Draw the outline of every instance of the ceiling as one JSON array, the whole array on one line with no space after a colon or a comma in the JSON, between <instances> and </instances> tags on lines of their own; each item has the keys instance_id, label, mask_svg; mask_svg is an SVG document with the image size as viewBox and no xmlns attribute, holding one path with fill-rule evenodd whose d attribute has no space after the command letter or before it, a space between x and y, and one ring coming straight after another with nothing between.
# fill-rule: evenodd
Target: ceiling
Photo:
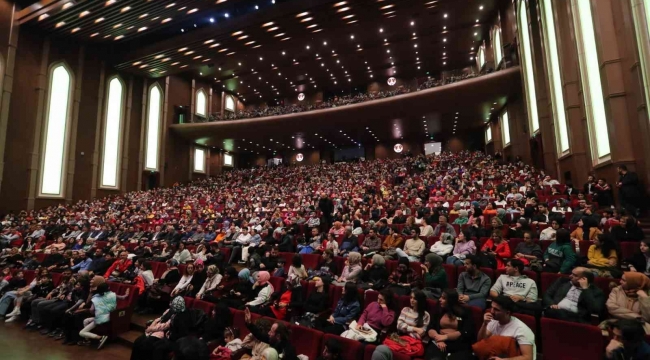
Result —
<instances>
[{"instance_id":1,"label":"ceiling","mask_svg":"<svg viewBox=\"0 0 650 360\"><path fill-rule=\"evenodd\" d=\"M224 90L237 94L247 104L259 102L271 103L299 92L339 93L393 76L403 79L438 77L441 71L465 68L474 64L473 58L483 40L489 36L489 27L497 12L496 8L500 0L242 0L42 0L21 11L19 18L21 23L40 27L50 33L110 48L111 60L118 69L151 77L156 77L178 74L211 82L216 90Z\"/></svg>"},{"instance_id":2,"label":"ceiling","mask_svg":"<svg viewBox=\"0 0 650 360\"><path fill-rule=\"evenodd\" d=\"M455 135L462 136L463 132L480 129L486 120L498 114L507 101L521 92L519 66L476 78L413 93L331 109L263 118L195 124L177 124L170 127L173 132L194 143L232 152L271 155L275 152L304 151L311 149L337 149L361 146L376 143L394 143L402 141L441 141Z\"/></svg>"}]
</instances>

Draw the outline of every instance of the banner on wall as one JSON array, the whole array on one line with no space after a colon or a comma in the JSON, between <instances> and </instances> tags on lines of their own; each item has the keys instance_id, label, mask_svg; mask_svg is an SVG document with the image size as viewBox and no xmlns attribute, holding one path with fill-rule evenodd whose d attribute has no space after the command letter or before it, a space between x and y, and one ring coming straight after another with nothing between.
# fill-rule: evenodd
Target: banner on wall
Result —
<instances>
[{"instance_id":1,"label":"banner on wall","mask_svg":"<svg viewBox=\"0 0 650 360\"><path fill-rule=\"evenodd\" d=\"M442 143L440 142L432 142L428 143L425 143L425 155L428 155L433 154L438 155L441 153L442 149Z\"/></svg>"}]
</instances>

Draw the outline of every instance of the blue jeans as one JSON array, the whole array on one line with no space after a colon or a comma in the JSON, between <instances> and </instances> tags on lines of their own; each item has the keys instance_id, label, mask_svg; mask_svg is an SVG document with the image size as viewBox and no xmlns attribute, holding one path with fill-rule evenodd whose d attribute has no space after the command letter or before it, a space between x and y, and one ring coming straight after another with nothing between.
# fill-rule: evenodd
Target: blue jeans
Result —
<instances>
[{"instance_id":1,"label":"blue jeans","mask_svg":"<svg viewBox=\"0 0 650 360\"><path fill-rule=\"evenodd\" d=\"M482 298L477 298L469 301L467 303L468 306L472 306L477 307L483 310L486 308L486 299Z\"/></svg>"},{"instance_id":2,"label":"blue jeans","mask_svg":"<svg viewBox=\"0 0 650 360\"><path fill-rule=\"evenodd\" d=\"M449 256L446 260L446 264L449 264L457 266L464 266L464 261L461 260L454 256Z\"/></svg>"},{"instance_id":3,"label":"blue jeans","mask_svg":"<svg viewBox=\"0 0 650 360\"><path fill-rule=\"evenodd\" d=\"M8 309L13 302L17 297L17 292L15 291L10 291L5 294L5 296L4 294L0 300L0 315L6 315Z\"/></svg>"}]
</instances>

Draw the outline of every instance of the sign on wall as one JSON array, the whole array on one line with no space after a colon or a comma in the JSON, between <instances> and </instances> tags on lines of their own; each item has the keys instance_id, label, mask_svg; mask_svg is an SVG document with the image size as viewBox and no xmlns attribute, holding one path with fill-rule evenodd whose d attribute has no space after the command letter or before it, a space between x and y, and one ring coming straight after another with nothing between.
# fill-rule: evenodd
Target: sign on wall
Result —
<instances>
[{"instance_id":1,"label":"sign on wall","mask_svg":"<svg viewBox=\"0 0 650 360\"><path fill-rule=\"evenodd\" d=\"M299 101L303 101L305 98L305 94L303 93L299 93L298 95L298 99Z\"/></svg>"},{"instance_id":2,"label":"sign on wall","mask_svg":"<svg viewBox=\"0 0 650 360\"><path fill-rule=\"evenodd\" d=\"M304 157L302 153L298 153L296 156L296 160L299 162L302 162L304 159Z\"/></svg>"},{"instance_id":3,"label":"sign on wall","mask_svg":"<svg viewBox=\"0 0 650 360\"><path fill-rule=\"evenodd\" d=\"M396 83L396 78L392 77L390 77L387 81L387 82L389 86L394 86Z\"/></svg>"},{"instance_id":4,"label":"sign on wall","mask_svg":"<svg viewBox=\"0 0 650 360\"><path fill-rule=\"evenodd\" d=\"M403 145L402 145L398 143L394 145L394 150L396 153L400 153L404 150Z\"/></svg>"}]
</instances>

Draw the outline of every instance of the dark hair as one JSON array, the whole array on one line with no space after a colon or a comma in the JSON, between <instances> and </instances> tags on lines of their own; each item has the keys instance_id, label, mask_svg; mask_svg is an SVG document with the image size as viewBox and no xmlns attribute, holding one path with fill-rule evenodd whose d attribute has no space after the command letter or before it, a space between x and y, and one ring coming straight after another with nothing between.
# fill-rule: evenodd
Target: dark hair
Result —
<instances>
[{"instance_id":1,"label":"dark hair","mask_svg":"<svg viewBox=\"0 0 650 360\"><path fill-rule=\"evenodd\" d=\"M586 278L588 282L588 284L592 284L595 278L595 276L593 272L589 271L583 271L582 274L582 276Z\"/></svg>"},{"instance_id":2,"label":"dark hair","mask_svg":"<svg viewBox=\"0 0 650 360\"><path fill-rule=\"evenodd\" d=\"M532 231L527 230L523 232L523 236L524 235L528 234L532 240L533 238L533 236Z\"/></svg>"},{"instance_id":3,"label":"dark hair","mask_svg":"<svg viewBox=\"0 0 650 360\"><path fill-rule=\"evenodd\" d=\"M110 291L110 289L108 283L105 282L98 285L94 293L96 294L103 295L108 292Z\"/></svg>"},{"instance_id":4,"label":"dark hair","mask_svg":"<svg viewBox=\"0 0 650 360\"><path fill-rule=\"evenodd\" d=\"M394 310L394 295L393 291L388 288L384 288L380 293L384 298L387 308L391 310Z\"/></svg>"},{"instance_id":5,"label":"dark hair","mask_svg":"<svg viewBox=\"0 0 650 360\"><path fill-rule=\"evenodd\" d=\"M616 244L610 234L599 234L597 238L601 244L600 245L600 251L604 258L609 258L612 251L617 252L617 248Z\"/></svg>"},{"instance_id":6,"label":"dark hair","mask_svg":"<svg viewBox=\"0 0 650 360\"><path fill-rule=\"evenodd\" d=\"M336 359L340 357L342 352L342 348L340 343L337 339L332 337L328 339L325 343L325 347L327 348L329 354L332 355L332 358Z\"/></svg>"},{"instance_id":7,"label":"dark hair","mask_svg":"<svg viewBox=\"0 0 650 360\"><path fill-rule=\"evenodd\" d=\"M477 267L480 263L480 262L477 256L472 254L467 254L465 258L467 260L471 260L469 261L473 264L471 265L477 265Z\"/></svg>"},{"instance_id":8,"label":"dark hair","mask_svg":"<svg viewBox=\"0 0 650 360\"><path fill-rule=\"evenodd\" d=\"M151 270L152 268L151 262L147 261L146 261L141 265L144 267L145 271L147 270Z\"/></svg>"},{"instance_id":9,"label":"dark hair","mask_svg":"<svg viewBox=\"0 0 650 360\"><path fill-rule=\"evenodd\" d=\"M290 336L290 331L287 325L286 325L282 322L276 322L277 326L276 331L276 337L280 339L278 340L281 342L288 341L288 340Z\"/></svg>"},{"instance_id":10,"label":"dark hair","mask_svg":"<svg viewBox=\"0 0 650 360\"><path fill-rule=\"evenodd\" d=\"M504 295L500 295L493 299L492 301L500 306L502 309L511 313L513 312L515 306L515 302L509 297Z\"/></svg>"},{"instance_id":11,"label":"dark hair","mask_svg":"<svg viewBox=\"0 0 650 360\"><path fill-rule=\"evenodd\" d=\"M462 305L460 304L458 291L455 289L443 289L443 294L446 298L447 305L445 308L441 308L442 315L446 314L452 319L464 316L464 311Z\"/></svg>"},{"instance_id":12,"label":"dark hair","mask_svg":"<svg viewBox=\"0 0 650 360\"><path fill-rule=\"evenodd\" d=\"M642 323L638 321L629 319L620 319L612 324L612 327L620 330L622 337L625 342L636 344L640 343L644 341L645 333Z\"/></svg>"},{"instance_id":13,"label":"dark hair","mask_svg":"<svg viewBox=\"0 0 650 360\"><path fill-rule=\"evenodd\" d=\"M235 327L227 327L223 330L226 332L228 332L235 338L239 338L240 332L239 328Z\"/></svg>"},{"instance_id":14,"label":"dark hair","mask_svg":"<svg viewBox=\"0 0 650 360\"><path fill-rule=\"evenodd\" d=\"M561 228L556 231L556 244L561 245L570 243L570 234L568 230L564 228Z\"/></svg>"},{"instance_id":15,"label":"dark hair","mask_svg":"<svg viewBox=\"0 0 650 360\"><path fill-rule=\"evenodd\" d=\"M210 351L206 343L200 340L193 336L188 336L178 339L174 345L174 355L173 360L208 360L210 357Z\"/></svg>"},{"instance_id":16,"label":"dark hair","mask_svg":"<svg viewBox=\"0 0 650 360\"><path fill-rule=\"evenodd\" d=\"M356 284L352 282L346 282L344 287L345 293L343 296L343 303L347 304L351 304L355 302L358 302L358 293Z\"/></svg>"},{"instance_id":17,"label":"dark hair","mask_svg":"<svg viewBox=\"0 0 650 360\"><path fill-rule=\"evenodd\" d=\"M330 249L326 249L323 253L323 254L327 254L329 259L333 259L334 258L334 254L332 250Z\"/></svg>"},{"instance_id":18,"label":"dark hair","mask_svg":"<svg viewBox=\"0 0 650 360\"><path fill-rule=\"evenodd\" d=\"M294 254L292 260L292 265L296 268L300 268L302 265L302 259L300 254Z\"/></svg>"},{"instance_id":19,"label":"dark hair","mask_svg":"<svg viewBox=\"0 0 650 360\"><path fill-rule=\"evenodd\" d=\"M517 259L511 259L507 262L509 262L511 266L517 268L520 274L522 274L524 270L524 264L521 260Z\"/></svg>"},{"instance_id":20,"label":"dark hair","mask_svg":"<svg viewBox=\"0 0 650 360\"><path fill-rule=\"evenodd\" d=\"M624 164L622 164L618 166L618 168L624 171L627 171L628 170L626 165Z\"/></svg>"},{"instance_id":21,"label":"dark hair","mask_svg":"<svg viewBox=\"0 0 650 360\"><path fill-rule=\"evenodd\" d=\"M422 327L424 322L424 316L426 311L427 303L427 299L425 293L420 290L414 290L412 293L415 298L417 306L417 310L418 316L416 320L416 326L418 327Z\"/></svg>"}]
</instances>

